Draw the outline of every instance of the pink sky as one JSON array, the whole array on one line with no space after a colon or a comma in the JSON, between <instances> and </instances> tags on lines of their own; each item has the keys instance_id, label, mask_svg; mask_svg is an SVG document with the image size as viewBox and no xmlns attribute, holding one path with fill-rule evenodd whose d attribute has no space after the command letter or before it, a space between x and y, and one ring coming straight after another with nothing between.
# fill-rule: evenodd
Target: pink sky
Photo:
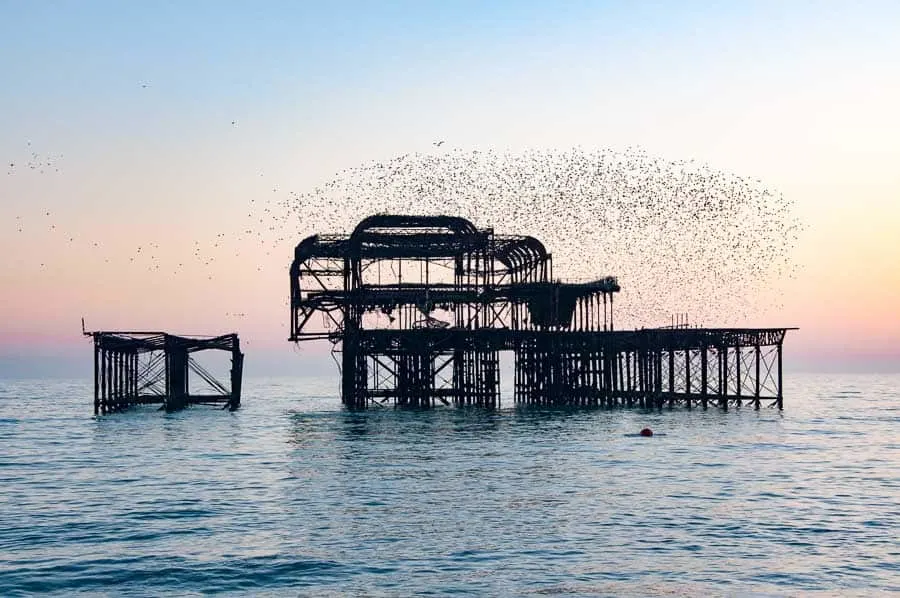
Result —
<instances>
[{"instance_id":1,"label":"pink sky","mask_svg":"<svg viewBox=\"0 0 900 598\"><path fill-rule=\"evenodd\" d=\"M215 52L216 39L182 37L176 49L128 43L141 19L123 23L115 53L104 36L53 43L23 64L3 66L6 91L1 92L0 181L0 358L84 349L79 318L95 328L165 329L189 334L238 330L249 349L287 352L287 270L293 245L314 229L275 231L262 243L248 231L248 202L264 203L275 194L309 189L344 168L413 151L430 151L436 138L460 148L639 147L668 159L693 159L736 174L757 177L792 200L806 228L794 255L799 274L783 288L783 310L747 325L800 326L788 339L786 358L810 368L831 369L871 361L900 370L900 111L900 52L895 15L845 7L814 11L773 4L746 15L735 9L680 14L667 25L642 28L634 14L547 15L541 27L522 21L497 31L474 28L461 37L422 16L418 37L405 43L372 29L356 44L316 46L314 38L285 41L259 32L241 39L257 52ZM7 56L25 55L65 29L65 19L42 21L24 13L0 43ZM627 19L633 28L619 28L614 19ZM240 19L228 25L242 32Z\"/></svg>"}]
</instances>

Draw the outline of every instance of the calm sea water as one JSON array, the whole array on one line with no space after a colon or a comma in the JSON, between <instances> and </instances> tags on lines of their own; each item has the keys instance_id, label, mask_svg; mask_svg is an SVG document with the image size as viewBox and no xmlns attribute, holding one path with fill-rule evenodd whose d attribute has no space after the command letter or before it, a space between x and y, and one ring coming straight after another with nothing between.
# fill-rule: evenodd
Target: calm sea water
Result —
<instances>
[{"instance_id":1,"label":"calm sea water","mask_svg":"<svg viewBox=\"0 0 900 598\"><path fill-rule=\"evenodd\" d=\"M168 415L147 408L100 418L92 417L89 381L0 381L0 597L38 593L110 595L197 595L217 592L237 595L382 596L471 594L496 596L695 595L868 595L900 591L900 376L794 376L786 377L786 410L674 411L520 409L344 412L334 393L335 380L246 380L244 407L235 414L202 407ZM631 435L647 424L661 435L644 439Z\"/></svg>"}]
</instances>

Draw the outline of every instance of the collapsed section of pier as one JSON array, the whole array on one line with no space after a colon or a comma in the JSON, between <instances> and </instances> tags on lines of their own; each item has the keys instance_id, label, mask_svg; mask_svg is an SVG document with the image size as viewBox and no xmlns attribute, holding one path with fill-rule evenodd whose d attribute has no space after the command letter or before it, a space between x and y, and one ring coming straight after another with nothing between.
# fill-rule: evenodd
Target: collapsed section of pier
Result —
<instances>
[{"instance_id":1,"label":"collapsed section of pier","mask_svg":"<svg viewBox=\"0 0 900 598\"><path fill-rule=\"evenodd\" d=\"M351 408L388 404L422 406L441 404L496 406L500 403L500 355L512 352L515 402L530 404L685 406L773 405L782 408L782 346L787 328L694 328L682 326L619 331L614 328L614 295L621 290L614 275L578 282L563 282L553 277L552 258L538 238L497 234L456 216L375 215L361 221L350 235L314 235L303 240L296 248L290 271L290 341L330 340L340 355L342 401Z\"/></svg>"},{"instance_id":2,"label":"collapsed section of pier","mask_svg":"<svg viewBox=\"0 0 900 598\"><path fill-rule=\"evenodd\" d=\"M234 411L240 407L243 363L243 355L237 333L210 337L192 336L179 336L161 332L119 332L97 331L84 333L94 341L94 414L105 414L122 410L131 406L158 404L168 412L196 404L219 405ZM219 381L193 356L202 351L219 351L231 353L230 381L227 385ZM196 383L192 385L192 376L197 376Z\"/></svg>"}]
</instances>

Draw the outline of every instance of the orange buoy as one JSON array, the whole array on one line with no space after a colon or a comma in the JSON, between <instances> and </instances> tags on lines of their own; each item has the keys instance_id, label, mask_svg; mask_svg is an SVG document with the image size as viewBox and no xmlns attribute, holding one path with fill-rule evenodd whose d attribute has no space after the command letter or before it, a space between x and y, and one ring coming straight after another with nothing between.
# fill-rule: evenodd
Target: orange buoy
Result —
<instances>
[{"instance_id":1,"label":"orange buoy","mask_svg":"<svg viewBox=\"0 0 900 598\"><path fill-rule=\"evenodd\" d=\"M649 437L653 436L653 431L649 428L645 427L640 431L640 435L645 437Z\"/></svg>"}]
</instances>

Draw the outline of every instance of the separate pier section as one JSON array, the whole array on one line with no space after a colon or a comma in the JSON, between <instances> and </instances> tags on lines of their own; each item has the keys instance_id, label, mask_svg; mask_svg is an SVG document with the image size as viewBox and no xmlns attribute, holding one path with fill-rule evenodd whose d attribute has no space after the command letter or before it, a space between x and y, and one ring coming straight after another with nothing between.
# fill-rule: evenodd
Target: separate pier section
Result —
<instances>
[{"instance_id":1,"label":"separate pier section","mask_svg":"<svg viewBox=\"0 0 900 598\"><path fill-rule=\"evenodd\" d=\"M602 276L590 281L564 282L553 277L552 258L539 240L528 236L496 235L492 229L479 229L463 217L379 215L364 219L350 235L313 235L298 244L290 270L290 342L329 340L340 357L342 401L350 408L389 404L426 407L441 404L499 406L501 354L509 352L514 366L514 398L517 403L656 407L680 405L695 407L742 405L783 407L781 366L783 342L787 328L693 328L685 326L618 331L614 327L614 295L621 290L615 276Z\"/></svg>"},{"instance_id":2,"label":"separate pier section","mask_svg":"<svg viewBox=\"0 0 900 598\"><path fill-rule=\"evenodd\" d=\"M240 406L243 359L237 333L212 337L178 336L162 332L117 332L97 331L83 333L94 339L94 414L105 414L122 410L133 405L160 404L165 410L170 411L197 404L221 405L233 411ZM209 350L225 351L231 353L230 386L223 384L193 358L194 353ZM203 382L204 393L191 393L190 376L195 373Z\"/></svg>"},{"instance_id":3,"label":"separate pier section","mask_svg":"<svg viewBox=\"0 0 900 598\"><path fill-rule=\"evenodd\" d=\"M585 333L560 332L553 339L514 338L510 344L515 353L515 397L518 402L533 404L559 404L656 407L681 405L689 408L713 405L726 409L731 405L760 408L763 404L783 409L782 374L782 348L787 328L693 328L683 327Z\"/></svg>"}]
</instances>

